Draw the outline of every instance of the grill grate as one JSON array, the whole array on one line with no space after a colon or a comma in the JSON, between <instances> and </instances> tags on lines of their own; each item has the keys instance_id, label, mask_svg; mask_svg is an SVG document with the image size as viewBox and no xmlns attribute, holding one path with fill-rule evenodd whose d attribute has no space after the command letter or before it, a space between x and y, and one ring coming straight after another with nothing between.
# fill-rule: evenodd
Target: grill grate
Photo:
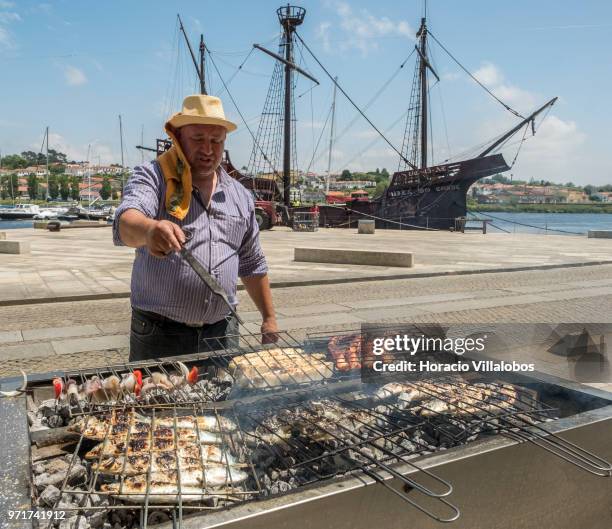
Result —
<instances>
[{"instance_id":1,"label":"grill grate","mask_svg":"<svg viewBox=\"0 0 612 529\"><path fill-rule=\"evenodd\" d=\"M138 408L183 407L188 409L197 405L227 399L232 387L232 398L254 392L294 389L358 379L359 371L344 372L337 369L333 361L327 358L326 345L314 349L297 340L288 333L282 332L276 344L262 345L262 334L230 335L230 342L235 340L239 345L226 347L221 340L213 338L203 340L203 348L211 351L167 359L111 366L98 369L91 369L66 372L63 377L64 387L74 382L81 388L78 400L74 399L71 406L71 414L76 416L111 409L121 409L127 405ZM156 374L162 374L169 390L159 385L144 396L137 397L131 392L123 390L114 392L104 387L89 396L83 394L86 385L96 378L102 381L114 376L119 382L137 369L141 371L143 379L151 378ZM199 373L195 384L179 384L174 376L194 366L198 367Z\"/></svg>"},{"instance_id":2,"label":"grill grate","mask_svg":"<svg viewBox=\"0 0 612 529\"><path fill-rule=\"evenodd\" d=\"M184 369L180 362L201 368L196 384L174 385L171 390L154 392L150 399L122 393L101 402L79 399L71 408L72 417L82 425L55 508L68 496L82 498L76 510L82 512L96 510L87 499L99 494L108 497L111 504L103 509L139 511L141 529L147 528L151 514L165 509L180 528L185 513L223 509L349 474L362 473L436 521L449 522L458 519L461 511L449 501L453 485L418 463L421 456L468 443L482 436L503 435L520 442L530 442L596 476L611 476L612 465L590 452L547 431L541 424L557 417L559 411L539 401L536 391L469 375L411 381L399 380L385 383L362 383L356 370L339 370L324 354L329 337L313 339L302 344L284 332L275 347L262 347L260 335L237 336L239 345L186 357L66 373L63 380L78 379L84 384L93 377L120 377L137 369L152 379L157 372L168 378ZM71 470L91 447L91 427L114 422L128 425L115 429L107 425L95 439L101 447L81 481L70 483ZM158 454L164 454L166 476L157 475ZM160 490L159 482L172 482L176 491ZM107 477L109 463L121 465L111 470L119 477ZM137 448L141 450L141 460L130 459ZM110 447L113 460L108 463L105 448ZM403 487L391 486L389 476ZM352 343L354 338L348 335L344 343ZM398 472L398 464L410 471ZM207 347L222 345L211 341Z\"/></svg>"}]
</instances>

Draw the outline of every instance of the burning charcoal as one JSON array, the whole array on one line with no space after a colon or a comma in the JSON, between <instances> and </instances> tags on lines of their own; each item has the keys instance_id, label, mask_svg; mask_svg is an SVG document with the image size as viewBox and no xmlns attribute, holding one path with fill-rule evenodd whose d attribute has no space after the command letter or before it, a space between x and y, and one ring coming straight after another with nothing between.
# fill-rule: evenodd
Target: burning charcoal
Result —
<instances>
[{"instance_id":1,"label":"burning charcoal","mask_svg":"<svg viewBox=\"0 0 612 529\"><path fill-rule=\"evenodd\" d=\"M45 467L44 463L37 463L32 466L32 470L34 473L35 474L40 474L44 472L45 472Z\"/></svg>"},{"instance_id":2,"label":"burning charcoal","mask_svg":"<svg viewBox=\"0 0 612 529\"><path fill-rule=\"evenodd\" d=\"M279 492L283 493L289 491L291 487L290 487L289 483L288 483L284 481L279 481L278 484Z\"/></svg>"},{"instance_id":3,"label":"burning charcoal","mask_svg":"<svg viewBox=\"0 0 612 529\"><path fill-rule=\"evenodd\" d=\"M48 469L45 473L39 475L34 478L34 483L38 489L43 489L50 485L56 485L63 482L66 477L66 473L68 469L50 473ZM75 463L70 470L67 481L70 482L80 478L86 475L86 471L85 467L77 463Z\"/></svg>"},{"instance_id":4,"label":"burning charcoal","mask_svg":"<svg viewBox=\"0 0 612 529\"><path fill-rule=\"evenodd\" d=\"M44 490L40 496L39 499L41 503L50 507L53 507L58 500L60 499L61 493L59 489L53 485L48 485Z\"/></svg>"},{"instance_id":5,"label":"burning charcoal","mask_svg":"<svg viewBox=\"0 0 612 529\"><path fill-rule=\"evenodd\" d=\"M107 511L103 509L99 509L94 512L89 518L89 524L92 529L101 529L105 523L107 516Z\"/></svg>"},{"instance_id":6,"label":"burning charcoal","mask_svg":"<svg viewBox=\"0 0 612 529\"><path fill-rule=\"evenodd\" d=\"M112 525L110 523L106 522L105 522L102 527L102 529L112 529Z\"/></svg>"},{"instance_id":7,"label":"burning charcoal","mask_svg":"<svg viewBox=\"0 0 612 529\"><path fill-rule=\"evenodd\" d=\"M46 416L46 421L47 425L51 428L58 428L64 426L64 419L59 415L52 415L47 417Z\"/></svg>"},{"instance_id":8,"label":"burning charcoal","mask_svg":"<svg viewBox=\"0 0 612 529\"><path fill-rule=\"evenodd\" d=\"M109 504L108 498L106 496L102 496L97 494L93 494L89 496L91 500L91 505L96 507L103 506L108 506Z\"/></svg>"},{"instance_id":9,"label":"burning charcoal","mask_svg":"<svg viewBox=\"0 0 612 529\"><path fill-rule=\"evenodd\" d=\"M67 498L62 496L62 499L57 503L56 510L61 511L67 511L66 517L72 514L76 515L78 513L74 510L78 508L78 506Z\"/></svg>"},{"instance_id":10,"label":"burning charcoal","mask_svg":"<svg viewBox=\"0 0 612 529\"><path fill-rule=\"evenodd\" d=\"M147 521L148 525L153 525L165 523L170 521L170 516L166 512L160 511L154 511L149 514Z\"/></svg>"},{"instance_id":11,"label":"burning charcoal","mask_svg":"<svg viewBox=\"0 0 612 529\"><path fill-rule=\"evenodd\" d=\"M57 415L59 411L61 405L54 399L50 399L48 400L42 401L38 409L39 414L44 417L48 417L52 415Z\"/></svg>"},{"instance_id":12,"label":"burning charcoal","mask_svg":"<svg viewBox=\"0 0 612 529\"><path fill-rule=\"evenodd\" d=\"M59 529L89 529L89 524L86 517L81 515L79 516L74 516L70 518L65 519L60 522Z\"/></svg>"}]
</instances>

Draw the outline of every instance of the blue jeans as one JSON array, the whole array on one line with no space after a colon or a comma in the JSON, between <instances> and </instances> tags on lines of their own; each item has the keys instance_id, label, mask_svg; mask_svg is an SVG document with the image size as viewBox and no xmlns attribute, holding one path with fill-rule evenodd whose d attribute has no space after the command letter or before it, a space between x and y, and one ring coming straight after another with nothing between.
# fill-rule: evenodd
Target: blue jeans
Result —
<instances>
[{"instance_id":1,"label":"blue jeans","mask_svg":"<svg viewBox=\"0 0 612 529\"><path fill-rule=\"evenodd\" d=\"M233 317L200 327L191 327L156 314L143 311L132 306L132 313L130 339L130 350L129 361L153 360L169 356L184 355L238 347L238 323Z\"/></svg>"}]
</instances>

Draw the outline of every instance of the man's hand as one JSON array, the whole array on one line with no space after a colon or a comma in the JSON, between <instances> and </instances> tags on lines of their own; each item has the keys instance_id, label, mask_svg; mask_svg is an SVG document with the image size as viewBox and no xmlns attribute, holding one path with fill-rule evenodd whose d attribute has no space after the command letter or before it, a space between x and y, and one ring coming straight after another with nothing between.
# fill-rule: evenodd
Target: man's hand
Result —
<instances>
[{"instance_id":1,"label":"man's hand","mask_svg":"<svg viewBox=\"0 0 612 529\"><path fill-rule=\"evenodd\" d=\"M261 327L262 339L262 344L278 343L279 335L278 336L279 331L278 326L275 318L267 318L263 320Z\"/></svg>"},{"instance_id":2,"label":"man's hand","mask_svg":"<svg viewBox=\"0 0 612 529\"><path fill-rule=\"evenodd\" d=\"M180 251L181 247L185 242L185 236L181 228L176 224L168 220L152 221L146 231L146 247L153 256L162 258L174 251Z\"/></svg>"}]
</instances>

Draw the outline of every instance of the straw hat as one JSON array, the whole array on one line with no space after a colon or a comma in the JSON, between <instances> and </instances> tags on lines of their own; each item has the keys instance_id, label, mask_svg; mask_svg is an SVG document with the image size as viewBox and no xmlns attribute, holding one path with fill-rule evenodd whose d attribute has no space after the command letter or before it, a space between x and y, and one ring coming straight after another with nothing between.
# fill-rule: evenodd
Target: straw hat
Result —
<instances>
[{"instance_id":1,"label":"straw hat","mask_svg":"<svg viewBox=\"0 0 612 529\"><path fill-rule=\"evenodd\" d=\"M237 126L233 122L226 120L221 100L213 96L199 94L188 96L184 99L182 111L175 114L165 123L176 129L186 125L196 124L207 125L218 125L222 126L229 132L236 130Z\"/></svg>"}]
</instances>

